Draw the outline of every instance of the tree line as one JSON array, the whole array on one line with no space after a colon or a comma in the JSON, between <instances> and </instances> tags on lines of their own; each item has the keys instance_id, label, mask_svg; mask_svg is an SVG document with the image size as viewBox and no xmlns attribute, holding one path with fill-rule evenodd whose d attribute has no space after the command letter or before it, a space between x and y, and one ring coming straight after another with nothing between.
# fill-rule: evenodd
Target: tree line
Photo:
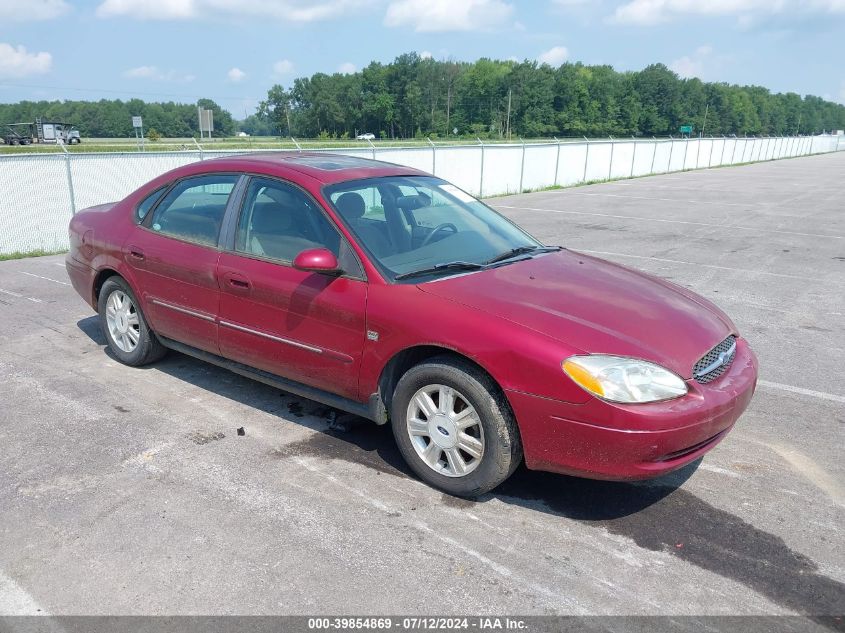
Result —
<instances>
[{"instance_id":1,"label":"tree line","mask_svg":"<svg viewBox=\"0 0 845 633\"><path fill-rule=\"evenodd\" d=\"M386 64L374 62L355 74L316 74L295 79L290 86L273 85L255 113L240 122L210 99L200 99L197 104L150 103L141 100L47 101L0 104L0 124L34 121L36 117L75 124L84 137L134 137L131 116L143 116L145 130L153 129L166 138L198 136L197 105L214 110L215 136L230 136L240 130L253 135L342 138L370 132L381 138L454 137L473 138L651 136L677 135L681 126L693 125L693 134L779 135L845 129L845 106L813 96L802 97L795 93L772 93L764 87L702 82L697 78L683 79L662 64L653 64L640 71L616 72L611 66L568 63L555 67L527 60L522 62L481 59L474 62L440 61L409 52Z\"/></svg>"},{"instance_id":2,"label":"tree line","mask_svg":"<svg viewBox=\"0 0 845 633\"><path fill-rule=\"evenodd\" d=\"M33 122L38 118L48 122L66 122L76 126L82 137L120 138L133 137L132 116L142 116L145 132L152 130L165 137L184 137L199 136L198 105L213 111L215 129L218 136L229 136L235 133L235 124L231 114L209 99L200 99L197 104L183 104L171 102L149 103L136 98L126 101L104 99L96 102L82 101L24 101L13 104L0 104L0 124Z\"/></svg>"},{"instance_id":3,"label":"tree line","mask_svg":"<svg viewBox=\"0 0 845 633\"><path fill-rule=\"evenodd\" d=\"M409 52L386 64L374 62L355 74L317 74L296 79L290 88L274 85L251 123L271 126L277 134L308 137L322 136L341 137L367 132L389 138L465 136L491 138L512 137L669 135L678 134L680 126L692 125L696 134L703 129L705 134L772 135L819 132L845 128L845 106L811 96L802 97L796 93L774 94L764 87L702 82L698 78L683 79L662 64L653 64L638 72L617 72L610 66L566 63L556 68L533 61L518 62L483 59L473 62L439 61Z\"/></svg>"}]
</instances>

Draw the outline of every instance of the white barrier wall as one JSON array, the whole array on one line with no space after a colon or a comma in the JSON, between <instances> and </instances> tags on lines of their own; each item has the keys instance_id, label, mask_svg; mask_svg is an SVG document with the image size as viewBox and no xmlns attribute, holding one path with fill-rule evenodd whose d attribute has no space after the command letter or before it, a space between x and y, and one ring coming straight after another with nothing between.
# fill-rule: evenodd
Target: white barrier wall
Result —
<instances>
[{"instance_id":1,"label":"white barrier wall","mask_svg":"<svg viewBox=\"0 0 845 633\"><path fill-rule=\"evenodd\" d=\"M613 139L514 144L476 144L459 146L373 147L349 148L325 151L376 159L408 166L432 173L478 196L498 195L553 186L567 186L579 183L726 165L845 150L845 137L822 135L811 137L652 139ZM169 170L192 162L229 155L236 152L181 151L183 152L19 154L0 156L0 253L36 250L60 250L68 247L67 222L75 210L120 199L151 179Z\"/></svg>"}]
</instances>

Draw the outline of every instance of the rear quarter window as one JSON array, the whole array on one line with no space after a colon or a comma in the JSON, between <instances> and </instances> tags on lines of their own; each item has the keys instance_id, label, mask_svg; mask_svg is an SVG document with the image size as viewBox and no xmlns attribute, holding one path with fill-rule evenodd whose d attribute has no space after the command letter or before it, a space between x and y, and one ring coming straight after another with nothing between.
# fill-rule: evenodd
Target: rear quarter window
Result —
<instances>
[{"instance_id":1,"label":"rear quarter window","mask_svg":"<svg viewBox=\"0 0 845 633\"><path fill-rule=\"evenodd\" d=\"M135 207L135 223L141 223L146 216L162 196L167 188L167 184L147 196Z\"/></svg>"}]
</instances>

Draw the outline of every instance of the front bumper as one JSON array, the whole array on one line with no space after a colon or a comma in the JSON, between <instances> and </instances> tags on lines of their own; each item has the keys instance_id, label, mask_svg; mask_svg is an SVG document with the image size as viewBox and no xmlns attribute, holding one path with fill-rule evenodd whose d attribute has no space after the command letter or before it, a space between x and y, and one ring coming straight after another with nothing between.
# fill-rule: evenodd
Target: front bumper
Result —
<instances>
[{"instance_id":1,"label":"front bumper","mask_svg":"<svg viewBox=\"0 0 845 633\"><path fill-rule=\"evenodd\" d=\"M594 398L583 404L572 404L508 390L507 395L518 421L527 468L600 479L625 480L652 478L676 470L701 456L721 441L750 403L757 381L757 359L745 340L740 338L737 342L737 352L729 370L717 380L705 385L687 380L689 392L686 396L670 401L639 405L614 404Z\"/></svg>"}]
</instances>

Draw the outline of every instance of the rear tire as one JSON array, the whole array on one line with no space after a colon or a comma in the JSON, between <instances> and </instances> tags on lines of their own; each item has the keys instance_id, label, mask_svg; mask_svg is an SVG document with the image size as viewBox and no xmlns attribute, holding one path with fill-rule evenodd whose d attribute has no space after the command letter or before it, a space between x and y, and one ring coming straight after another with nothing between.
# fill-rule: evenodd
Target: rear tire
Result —
<instances>
[{"instance_id":1,"label":"rear tire","mask_svg":"<svg viewBox=\"0 0 845 633\"><path fill-rule=\"evenodd\" d=\"M408 465L425 482L449 494L464 497L475 497L495 488L510 476L522 460L522 445L516 421L504 395L496 383L485 373L471 363L445 356L434 358L410 369L399 381L393 395L391 406L391 424L398 447Z\"/></svg>"},{"instance_id":2,"label":"rear tire","mask_svg":"<svg viewBox=\"0 0 845 633\"><path fill-rule=\"evenodd\" d=\"M148 326L135 296L127 282L119 276L111 276L102 286L98 300L98 309L102 331L113 354L121 363L131 366L139 366L153 362L164 356L167 350Z\"/></svg>"}]
</instances>

